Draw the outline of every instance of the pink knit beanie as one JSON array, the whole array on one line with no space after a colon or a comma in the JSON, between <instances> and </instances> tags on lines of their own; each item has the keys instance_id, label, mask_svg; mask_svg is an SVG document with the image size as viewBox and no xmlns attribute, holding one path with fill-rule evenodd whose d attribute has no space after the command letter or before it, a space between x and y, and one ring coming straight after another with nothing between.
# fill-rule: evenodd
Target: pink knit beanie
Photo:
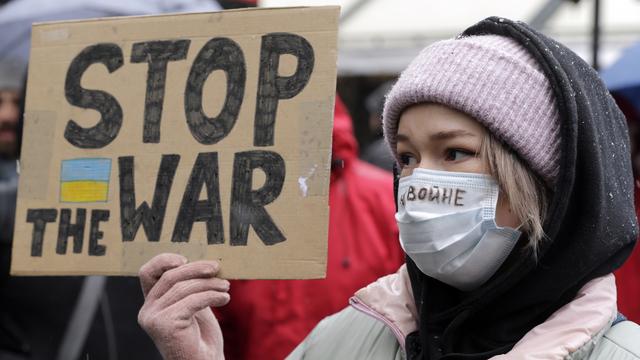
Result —
<instances>
[{"instance_id":1,"label":"pink knit beanie","mask_svg":"<svg viewBox=\"0 0 640 360\"><path fill-rule=\"evenodd\" d=\"M392 151L396 155L396 137L399 119L405 109L415 104L432 102L448 106L470 115L486 127L492 134L512 148L549 186L555 184L559 169L560 149L560 125L559 114L551 87L536 60L521 46L510 38L494 35L465 37L437 42L424 49L412 62L402 74L387 96L383 116L384 135Z\"/></svg>"}]
</instances>

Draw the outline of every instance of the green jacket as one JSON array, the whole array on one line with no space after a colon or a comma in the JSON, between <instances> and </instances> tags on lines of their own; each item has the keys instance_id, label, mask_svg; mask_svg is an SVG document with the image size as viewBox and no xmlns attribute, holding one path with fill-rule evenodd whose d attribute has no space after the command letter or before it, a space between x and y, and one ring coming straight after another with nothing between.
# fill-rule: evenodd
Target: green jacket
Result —
<instances>
[{"instance_id":1,"label":"green jacket","mask_svg":"<svg viewBox=\"0 0 640 360\"><path fill-rule=\"evenodd\" d=\"M407 334L417 329L416 318L406 271L403 267L395 274L383 278L356 293L349 306L340 312L324 319L286 359L368 359L375 360L405 359L404 340ZM640 360L640 326L630 321L622 321L612 326L617 311L615 295L615 284L612 274L595 280L587 284L573 301L557 311L544 323L531 330L509 353L491 358L495 360L524 359L609 360Z\"/></svg>"}]
</instances>

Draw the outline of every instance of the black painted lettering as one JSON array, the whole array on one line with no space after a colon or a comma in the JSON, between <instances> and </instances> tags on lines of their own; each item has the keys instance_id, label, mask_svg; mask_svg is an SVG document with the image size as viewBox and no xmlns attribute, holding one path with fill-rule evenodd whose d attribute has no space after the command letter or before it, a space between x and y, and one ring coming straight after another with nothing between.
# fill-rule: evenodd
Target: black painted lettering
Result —
<instances>
[{"instance_id":1,"label":"black painted lettering","mask_svg":"<svg viewBox=\"0 0 640 360\"><path fill-rule=\"evenodd\" d=\"M415 190L416 189L412 186L409 186L407 193L407 200L410 201L414 201L416 197Z\"/></svg>"},{"instance_id":2,"label":"black painted lettering","mask_svg":"<svg viewBox=\"0 0 640 360\"><path fill-rule=\"evenodd\" d=\"M57 217L57 209L28 209L26 222L35 224L33 226L31 250L31 257L38 257L42 256L42 251L43 241L47 223L55 222Z\"/></svg>"},{"instance_id":3,"label":"black painted lettering","mask_svg":"<svg viewBox=\"0 0 640 360\"><path fill-rule=\"evenodd\" d=\"M132 48L131 63L139 63L148 62L148 67L143 130L143 143L158 143L160 140L160 127L164 98L167 69L168 62L182 60L186 59L187 54L190 43L190 40L169 40L165 41L155 41L141 42L133 44Z\"/></svg>"},{"instance_id":4,"label":"black painted lettering","mask_svg":"<svg viewBox=\"0 0 640 360\"><path fill-rule=\"evenodd\" d=\"M260 65L254 128L254 146L274 146L274 131L277 109L279 100L292 98L302 91L308 82L314 67L314 52L312 47L306 39L298 35L287 33L273 33L262 36ZM280 57L286 53L297 57L297 68L292 76L278 76L278 70Z\"/></svg>"},{"instance_id":5,"label":"black painted lettering","mask_svg":"<svg viewBox=\"0 0 640 360\"><path fill-rule=\"evenodd\" d=\"M247 244L249 226L251 225L258 236L265 245L273 245L285 241L286 238L278 228L269 214L264 207L274 201L279 195L282 189L286 175L285 162L278 153L266 151L248 151L235 154L233 169L233 181L231 199L230 231L231 235L230 245L235 246L243 246ZM266 178L263 186L256 190L252 189L253 171L258 168L265 172Z\"/></svg>"},{"instance_id":6,"label":"black painted lettering","mask_svg":"<svg viewBox=\"0 0 640 360\"><path fill-rule=\"evenodd\" d=\"M73 253L81 253L82 249L86 219L86 209L81 208L76 210L76 220L75 224L71 224L71 209L60 209L60 216L58 232L58 237L56 247L56 254L67 254L67 243L69 237L73 237Z\"/></svg>"},{"instance_id":7,"label":"black painted lettering","mask_svg":"<svg viewBox=\"0 0 640 360\"><path fill-rule=\"evenodd\" d=\"M218 158L216 152L199 153L193 168L184 194L175 225L172 237L172 242L188 242L190 237L194 221L202 221L206 222L208 244L220 244L224 243L223 225L219 191ZM199 199L203 187L206 187L207 197L204 201Z\"/></svg>"},{"instance_id":8,"label":"black painted lettering","mask_svg":"<svg viewBox=\"0 0 640 360\"><path fill-rule=\"evenodd\" d=\"M81 148L101 148L112 142L116 137L122 125L123 114L121 106L113 96L105 91L84 89L81 85L82 74L93 64L98 63L104 64L111 74L123 65L123 56L122 51L118 45L110 43L103 43L85 47L72 61L66 74L65 89L65 97L70 104L81 108L97 110L102 115L97 124L89 128L83 128L72 119L67 123L64 134L65 139L75 146Z\"/></svg>"},{"instance_id":9,"label":"black painted lettering","mask_svg":"<svg viewBox=\"0 0 640 360\"><path fill-rule=\"evenodd\" d=\"M243 53L241 47L231 39L225 38L213 38L203 46L193 63L187 81L184 98L185 112L188 126L195 139L202 144L215 144L227 136L235 124L242 104L245 90L246 74L246 67ZM217 117L211 118L205 114L202 105L203 87L207 78L214 70L223 70L226 74L227 82L225 99L222 109Z\"/></svg>"},{"instance_id":10,"label":"black painted lettering","mask_svg":"<svg viewBox=\"0 0 640 360\"><path fill-rule=\"evenodd\" d=\"M463 196L466 191L461 189L456 189L456 191L454 203L455 206L464 206L464 204L462 201L464 200Z\"/></svg>"},{"instance_id":11,"label":"black painted lettering","mask_svg":"<svg viewBox=\"0 0 640 360\"><path fill-rule=\"evenodd\" d=\"M421 187L418 193L418 199L420 200L424 200L427 195L427 188Z\"/></svg>"},{"instance_id":12,"label":"black painted lettering","mask_svg":"<svg viewBox=\"0 0 640 360\"><path fill-rule=\"evenodd\" d=\"M99 230L100 222L105 222L109 220L110 214L110 210L92 210L91 213L90 227L89 238L89 245L88 254L91 256L104 256L106 252L106 246L98 243L99 240L103 238L103 232Z\"/></svg>"},{"instance_id":13,"label":"black painted lettering","mask_svg":"<svg viewBox=\"0 0 640 360\"><path fill-rule=\"evenodd\" d=\"M438 203L440 202L440 190L438 186L432 186L429 191L429 201L434 201Z\"/></svg>"},{"instance_id":14,"label":"black painted lettering","mask_svg":"<svg viewBox=\"0 0 640 360\"><path fill-rule=\"evenodd\" d=\"M136 203L134 175L134 159L132 156L118 157L119 169L120 191L121 231L123 241L133 241L139 228L142 223L148 241L158 242L160 238L166 211L166 207L177 167L181 156L174 154L163 155L157 177L151 209L145 200L136 210Z\"/></svg>"},{"instance_id":15,"label":"black painted lettering","mask_svg":"<svg viewBox=\"0 0 640 360\"><path fill-rule=\"evenodd\" d=\"M452 193L453 190L450 188L443 188L442 195L442 202L443 204L448 202L449 205L451 203Z\"/></svg>"}]
</instances>

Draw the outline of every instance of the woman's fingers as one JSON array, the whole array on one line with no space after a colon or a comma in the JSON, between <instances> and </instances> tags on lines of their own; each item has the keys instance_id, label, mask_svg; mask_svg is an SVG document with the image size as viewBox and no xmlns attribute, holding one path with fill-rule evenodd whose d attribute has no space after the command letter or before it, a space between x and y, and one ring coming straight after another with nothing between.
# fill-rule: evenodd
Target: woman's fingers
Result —
<instances>
[{"instance_id":1,"label":"woman's fingers","mask_svg":"<svg viewBox=\"0 0 640 360\"><path fill-rule=\"evenodd\" d=\"M202 310L209 310L210 314L203 314L205 317L198 321L202 331L216 327L214 315L209 308L214 307L225 306L230 300L230 293L211 290L189 294L178 301L167 307L161 306L157 302L149 303L145 302L138 315L138 324L150 334L162 337L193 326L193 322L198 312ZM202 336L212 336L212 334L202 334ZM210 320L202 320L207 318Z\"/></svg>"},{"instance_id":2,"label":"woman's fingers","mask_svg":"<svg viewBox=\"0 0 640 360\"><path fill-rule=\"evenodd\" d=\"M188 263L178 267L163 272L160 277L149 291L147 297L151 299L158 299L164 295L175 285L186 280L197 279L212 279L219 272L219 264L214 261L195 261L197 262Z\"/></svg>"},{"instance_id":3,"label":"woman's fingers","mask_svg":"<svg viewBox=\"0 0 640 360\"><path fill-rule=\"evenodd\" d=\"M212 307L218 307L226 305L230 300L230 296L228 292L208 291L202 291L204 292L193 293L170 306L166 310L166 314L171 318L178 320L189 320L199 311Z\"/></svg>"},{"instance_id":4,"label":"woman's fingers","mask_svg":"<svg viewBox=\"0 0 640 360\"><path fill-rule=\"evenodd\" d=\"M217 278L199 278L186 280L178 282L172 286L169 290L156 300L156 306L159 308L165 308L170 306L187 298L191 295L210 291L224 293L228 292L230 284L227 280Z\"/></svg>"},{"instance_id":5,"label":"woman's fingers","mask_svg":"<svg viewBox=\"0 0 640 360\"><path fill-rule=\"evenodd\" d=\"M212 306L222 306L229 302L229 281L216 277L220 268L216 261L199 261L190 263L182 256L171 254L163 254L155 257L142 267L139 273L145 297L145 301L138 315L138 322L151 336L165 358L197 358L221 358L223 349L223 341L220 327L212 311L208 308Z\"/></svg>"},{"instance_id":6,"label":"woman's fingers","mask_svg":"<svg viewBox=\"0 0 640 360\"><path fill-rule=\"evenodd\" d=\"M180 255L167 253L163 253L154 257L142 266L139 271L139 277L143 293L145 297L164 273L169 270L183 265L188 261L185 257Z\"/></svg>"}]
</instances>

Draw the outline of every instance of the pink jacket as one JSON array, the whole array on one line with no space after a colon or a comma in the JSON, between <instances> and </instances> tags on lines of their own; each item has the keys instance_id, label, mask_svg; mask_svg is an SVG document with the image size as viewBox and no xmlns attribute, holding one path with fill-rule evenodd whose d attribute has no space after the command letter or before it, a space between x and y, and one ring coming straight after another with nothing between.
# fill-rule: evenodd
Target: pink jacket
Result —
<instances>
[{"instance_id":1,"label":"pink jacket","mask_svg":"<svg viewBox=\"0 0 640 360\"><path fill-rule=\"evenodd\" d=\"M491 358L495 360L520 359L561 359L572 358L572 355L594 344L610 327L617 314L615 280L613 274L591 280L580 291L575 299L558 310L543 323L529 331L513 348L509 353ZM357 292L349 301L353 307L383 322L392 330L399 344L403 349L406 335L417 330L417 315L406 266L403 265L396 273L382 278Z\"/></svg>"}]
</instances>

